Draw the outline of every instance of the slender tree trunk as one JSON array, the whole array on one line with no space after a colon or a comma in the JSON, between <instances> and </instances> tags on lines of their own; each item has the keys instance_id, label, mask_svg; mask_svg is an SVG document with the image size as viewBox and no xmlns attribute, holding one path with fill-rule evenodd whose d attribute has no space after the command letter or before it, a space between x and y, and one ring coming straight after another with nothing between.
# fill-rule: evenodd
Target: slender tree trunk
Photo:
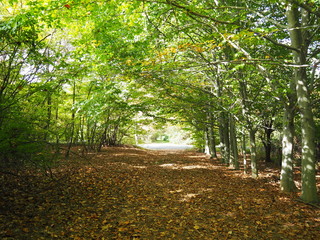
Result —
<instances>
[{"instance_id":1,"label":"slender tree trunk","mask_svg":"<svg viewBox=\"0 0 320 240\"><path fill-rule=\"evenodd\" d=\"M67 151L65 156L68 157L69 157L70 151L74 140L75 124L75 112L74 110L70 110L72 111L71 118L71 129L70 133L68 146ZM73 105L75 104L76 88L76 83L74 79L73 86L73 90L72 101Z\"/></svg>"},{"instance_id":2,"label":"slender tree trunk","mask_svg":"<svg viewBox=\"0 0 320 240\"><path fill-rule=\"evenodd\" d=\"M230 164L234 169L238 170L239 168L239 164L238 151L237 142L236 131L235 124L233 116L231 116L229 117L230 129L230 144L231 152L230 156L231 156Z\"/></svg>"},{"instance_id":3,"label":"slender tree trunk","mask_svg":"<svg viewBox=\"0 0 320 240\"><path fill-rule=\"evenodd\" d=\"M215 141L215 137L214 132L212 127L211 126L208 130L208 136L209 140L208 138L209 149L211 157L216 158L217 158L217 154Z\"/></svg>"},{"instance_id":4,"label":"slender tree trunk","mask_svg":"<svg viewBox=\"0 0 320 240\"><path fill-rule=\"evenodd\" d=\"M272 120L268 121L265 121L264 126L265 137L262 141L265 149L265 161L268 163L272 162L271 157L271 150L272 146L271 137L273 130L272 128L273 122Z\"/></svg>"},{"instance_id":5,"label":"slender tree trunk","mask_svg":"<svg viewBox=\"0 0 320 240\"><path fill-rule=\"evenodd\" d=\"M250 152L251 166L252 176L253 178L257 178L258 176L257 159L256 156L256 137L255 139L256 130L251 128L249 129L250 143Z\"/></svg>"},{"instance_id":6,"label":"slender tree trunk","mask_svg":"<svg viewBox=\"0 0 320 240\"><path fill-rule=\"evenodd\" d=\"M96 137L97 133L96 135L97 124L98 123L94 122L92 127L88 121L87 125L87 129L88 133L87 138L88 144L91 150L96 150L96 146L95 148L96 142Z\"/></svg>"},{"instance_id":7,"label":"slender tree trunk","mask_svg":"<svg viewBox=\"0 0 320 240\"><path fill-rule=\"evenodd\" d=\"M249 133L250 145L250 153L251 165L252 175L253 179L258 177L258 172L256 154L256 141L255 136L257 129L253 128L253 124L249 118L248 115L250 114L248 109L247 96L246 84L244 80L239 82L240 91L242 99L242 114L246 120Z\"/></svg>"},{"instance_id":8,"label":"slender tree trunk","mask_svg":"<svg viewBox=\"0 0 320 240\"><path fill-rule=\"evenodd\" d=\"M49 90L47 93L47 116L45 128L44 141L47 141L50 127L51 122L52 110L52 98L51 93Z\"/></svg>"},{"instance_id":9,"label":"slender tree trunk","mask_svg":"<svg viewBox=\"0 0 320 240\"><path fill-rule=\"evenodd\" d=\"M229 143L227 142L226 142L228 138L226 137L228 133L225 132L229 130L224 127L228 126L228 122L227 124L226 122L224 110L221 106L220 114L219 112L218 118L219 138L220 142L219 145L221 157L220 161L222 162L220 163L228 163L229 161L229 152L227 148ZM215 86L214 86L217 91L217 93L216 93L219 99L222 95L223 88L222 83L218 77L216 80ZM222 100L218 100L220 101L218 105L223 106L223 104ZM218 76L219 74L219 67L218 69Z\"/></svg>"},{"instance_id":10,"label":"slender tree trunk","mask_svg":"<svg viewBox=\"0 0 320 240\"><path fill-rule=\"evenodd\" d=\"M248 170L247 164L246 149L246 136L245 131L243 131L242 136L242 147L243 161L244 169L244 173L247 174Z\"/></svg>"},{"instance_id":11,"label":"slender tree trunk","mask_svg":"<svg viewBox=\"0 0 320 240\"><path fill-rule=\"evenodd\" d=\"M108 135L107 137L109 130L108 132L109 126L110 125L106 125L102 134L100 138L100 140L97 147L97 150L99 153L104 145L108 145L107 138L108 140Z\"/></svg>"},{"instance_id":12,"label":"slender tree trunk","mask_svg":"<svg viewBox=\"0 0 320 240\"><path fill-rule=\"evenodd\" d=\"M84 116L80 116L79 121L79 125L80 141L83 145L85 141L84 133L84 129L85 121Z\"/></svg>"},{"instance_id":13,"label":"slender tree trunk","mask_svg":"<svg viewBox=\"0 0 320 240\"><path fill-rule=\"evenodd\" d=\"M209 128L206 128L204 132L204 142L205 140L204 152L205 154L210 155L210 148L209 144L210 146L209 139Z\"/></svg>"},{"instance_id":14,"label":"slender tree trunk","mask_svg":"<svg viewBox=\"0 0 320 240\"><path fill-rule=\"evenodd\" d=\"M224 121L222 115L222 113L220 113L219 122L219 138L220 142L219 145L221 157L220 161L223 163L225 163L227 162L226 157L227 155L225 139L224 128Z\"/></svg>"},{"instance_id":15,"label":"slender tree trunk","mask_svg":"<svg viewBox=\"0 0 320 240\"><path fill-rule=\"evenodd\" d=\"M282 164L280 182L280 186L282 191L287 192L292 192L297 190L296 186L294 182L293 173L293 147L294 125L294 113L292 109L287 106L286 105L284 112L283 130L282 145Z\"/></svg>"},{"instance_id":16,"label":"slender tree trunk","mask_svg":"<svg viewBox=\"0 0 320 240\"><path fill-rule=\"evenodd\" d=\"M224 144L224 148L225 148L223 159L224 159L224 163L228 165L230 164L230 147L229 124L229 118L226 113L222 113L222 125L223 127L222 132L225 146Z\"/></svg>"},{"instance_id":17,"label":"slender tree trunk","mask_svg":"<svg viewBox=\"0 0 320 240\"><path fill-rule=\"evenodd\" d=\"M85 139L85 118L86 117L82 116L80 118L80 140L82 147L82 153L83 157L86 151L87 153L87 147Z\"/></svg>"},{"instance_id":18,"label":"slender tree trunk","mask_svg":"<svg viewBox=\"0 0 320 240\"><path fill-rule=\"evenodd\" d=\"M60 153L60 138L59 131L57 131L55 132L56 136L56 153ZM55 121L58 122L59 116L59 107L57 102L55 113Z\"/></svg>"},{"instance_id":19,"label":"slender tree trunk","mask_svg":"<svg viewBox=\"0 0 320 240\"><path fill-rule=\"evenodd\" d=\"M208 115L208 122L207 133L207 138L209 154L211 155L211 157L217 158L216 146L215 141L214 126L213 121L213 117L211 111L210 111Z\"/></svg>"},{"instance_id":20,"label":"slender tree trunk","mask_svg":"<svg viewBox=\"0 0 320 240\"><path fill-rule=\"evenodd\" d=\"M287 9L287 19L291 42L291 46L298 50L293 50L294 61L297 65L294 69L294 78L293 78L296 88L298 105L300 110L302 137L302 190L301 199L306 202L318 202L319 200L317 194L316 181L315 172L316 174L315 163L316 156L315 149L315 128L310 97L308 90L308 85L306 69L307 60L306 59L308 47L307 45L306 38L308 34L307 30L302 30L301 26L303 27L309 24L309 14L301 8L300 13L298 7L293 4L289 3ZM301 18L301 23L299 22Z\"/></svg>"}]
</instances>

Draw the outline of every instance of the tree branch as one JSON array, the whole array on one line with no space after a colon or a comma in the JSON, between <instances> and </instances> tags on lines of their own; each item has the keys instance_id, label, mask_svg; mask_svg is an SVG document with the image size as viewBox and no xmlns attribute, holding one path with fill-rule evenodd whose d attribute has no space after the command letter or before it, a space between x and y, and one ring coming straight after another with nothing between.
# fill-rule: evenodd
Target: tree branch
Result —
<instances>
[{"instance_id":1,"label":"tree branch","mask_svg":"<svg viewBox=\"0 0 320 240\"><path fill-rule=\"evenodd\" d=\"M171 0L167 0L164 3L175 7L181 9L185 11L189 14L199 17L207 19L213 21L217 23L223 24L227 24L238 25L234 22L222 21L202 14L197 12L195 12L186 7L173 2Z\"/></svg>"},{"instance_id":2,"label":"tree branch","mask_svg":"<svg viewBox=\"0 0 320 240\"><path fill-rule=\"evenodd\" d=\"M300 2L302 1L292 0L288 0L288 2L292 3L304 9L310 13L316 15L318 17L320 17L320 12L318 7L316 10L313 10L311 6L306 3ZM319 11L316 11L317 10Z\"/></svg>"},{"instance_id":3,"label":"tree branch","mask_svg":"<svg viewBox=\"0 0 320 240\"><path fill-rule=\"evenodd\" d=\"M267 36L261 34L256 32L254 32L254 33L267 40L276 45L287 48L288 49L298 52L300 52L300 49L295 48L289 45L283 44L276 41Z\"/></svg>"}]
</instances>

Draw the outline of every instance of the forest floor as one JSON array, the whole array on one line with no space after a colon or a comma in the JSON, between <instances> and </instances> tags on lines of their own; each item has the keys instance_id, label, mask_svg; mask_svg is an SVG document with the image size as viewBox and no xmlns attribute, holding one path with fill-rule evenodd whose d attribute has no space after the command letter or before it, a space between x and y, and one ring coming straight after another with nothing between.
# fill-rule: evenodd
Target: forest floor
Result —
<instances>
[{"instance_id":1,"label":"forest floor","mask_svg":"<svg viewBox=\"0 0 320 240\"><path fill-rule=\"evenodd\" d=\"M296 239L320 239L320 207L307 205L297 200L298 194L284 194L279 191L278 169L264 168L258 179L254 179L240 171L232 170L220 164L217 160L200 153L189 151L156 151L122 147L120 148L105 148L101 153L88 153L89 161L75 156L52 170L52 178L34 173L0 174L0 239L19 239L24 240L33 239L184 239Z\"/></svg>"}]
</instances>

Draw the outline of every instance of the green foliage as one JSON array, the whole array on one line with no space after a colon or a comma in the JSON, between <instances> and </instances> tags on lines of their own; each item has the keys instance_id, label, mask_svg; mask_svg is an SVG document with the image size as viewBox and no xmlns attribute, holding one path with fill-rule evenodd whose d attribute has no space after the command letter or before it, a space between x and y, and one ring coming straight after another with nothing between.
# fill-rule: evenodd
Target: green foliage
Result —
<instances>
[{"instance_id":1,"label":"green foliage","mask_svg":"<svg viewBox=\"0 0 320 240\"><path fill-rule=\"evenodd\" d=\"M192 134L192 138L194 147L203 152L205 149L206 144L205 137L205 132L203 131L194 131Z\"/></svg>"},{"instance_id":2,"label":"green foliage","mask_svg":"<svg viewBox=\"0 0 320 240\"><path fill-rule=\"evenodd\" d=\"M42 167L50 162L47 155L45 152L46 145L41 139L42 134L38 132L37 128L29 124L26 124L25 119L17 116L15 119L11 119L7 122L5 122L4 127L0 128L0 154L1 152L0 163L1 167L17 168L22 167L28 165L32 165L38 167Z\"/></svg>"},{"instance_id":3,"label":"green foliage","mask_svg":"<svg viewBox=\"0 0 320 240\"><path fill-rule=\"evenodd\" d=\"M62 2L57 0L15 1L1 2L0 9L2 16L0 20L1 57L0 108L1 112L0 127L4 129L16 119L14 106L20 106L21 111L34 116L20 132L30 133L29 142L41 135L48 142L61 142L93 145L120 144L124 138L132 139L135 133L143 132L142 126L153 120L143 120L144 116L160 117L162 126L169 119L184 122L194 133L194 139L199 149L204 147L204 131L211 124L221 128L221 114L231 113L237 118L237 125L260 127L263 121L274 117L280 126L283 103L287 102L292 91L289 85L291 73L291 50L278 43L286 43L289 37L286 25L284 4L276 1L249 2L233 1L167 1L160 2L140 1L99 1L79 0ZM170 140L180 141L179 134L165 132ZM10 140L1 142L5 150L10 144ZM315 9L316 2L308 2L309 9ZM28 152L27 148L21 147L17 150ZM316 52L318 42L311 47ZM8 132L2 132L3 136L10 137ZM240 83L245 85L244 93ZM320 35L315 31L315 39ZM30 144L32 150L38 148Z\"/></svg>"}]
</instances>

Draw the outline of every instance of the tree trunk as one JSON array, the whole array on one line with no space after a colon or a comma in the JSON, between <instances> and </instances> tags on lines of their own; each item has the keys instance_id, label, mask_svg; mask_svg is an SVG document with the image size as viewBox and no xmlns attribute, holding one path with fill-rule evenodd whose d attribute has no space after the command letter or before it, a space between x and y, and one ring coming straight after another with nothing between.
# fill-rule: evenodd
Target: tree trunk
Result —
<instances>
[{"instance_id":1,"label":"tree trunk","mask_svg":"<svg viewBox=\"0 0 320 240\"><path fill-rule=\"evenodd\" d=\"M211 126L208 131L208 138L209 150L211 157L216 158L217 158L217 154L215 141L215 137L214 132Z\"/></svg>"},{"instance_id":2,"label":"tree trunk","mask_svg":"<svg viewBox=\"0 0 320 240\"><path fill-rule=\"evenodd\" d=\"M220 156L221 154L220 162L223 163L224 163L225 149L225 145L223 135L223 130L222 130L223 128L222 123L219 123L219 137L220 143L219 141Z\"/></svg>"},{"instance_id":3,"label":"tree trunk","mask_svg":"<svg viewBox=\"0 0 320 240\"><path fill-rule=\"evenodd\" d=\"M251 163L252 177L257 179L258 175L257 163L256 154L256 143L255 136L257 129L253 128L253 124L248 116L249 114L248 106L247 101L247 94L246 85L245 81L239 81L240 93L241 93L242 101L242 114L246 120L247 122L247 127L249 132L250 146Z\"/></svg>"},{"instance_id":4,"label":"tree trunk","mask_svg":"<svg viewBox=\"0 0 320 240\"><path fill-rule=\"evenodd\" d=\"M52 110L52 98L51 93L48 89L47 96L47 115L46 124L44 128L45 132L44 135L44 141L47 141L48 140L48 136L51 122Z\"/></svg>"},{"instance_id":5,"label":"tree trunk","mask_svg":"<svg viewBox=\"0 0 320 240\"><path fill-rule=\"evenodd\" d=\"M274 120L269 120L271 121L265 121L264 125L265 137L262 141L265 149L265 161L268 163L272 162L271 157L271 149L272 145L271 140L271 135L274 130L272 129L273 121Z\"/></svg>"},{"instance_id":6,"label":"tree trunk","mask_svg":"<svg viewBox=\"0 0 320 240\"><path fill-rule=\"evenodd\" d=\"M230 129L230 146L231 150L230 159L230 163L233 168L237 170L239 169L238 149L237 145L237 141L235 124L233 116L231 116L229 117Z\"/></svg>"},{"instance_id":7,"label":"tree trunk","mask_svg":"<svg viewBox=\"0 0 320 240\"><path fill-rule=\"evenodd\" d=\"M229 149L228 135L228 129L225 128L228 127L228 122L226 122L225 114L224 111L223 107L221 107L220 108L220 112L218 117L219 127L219 137L220 141L219 145L221 157L221 160L219 160L223 163L228 163L229 161L229 154L228 147ZM215 86L214 86L217 91L217 97L220 99L218 104L221 106L223 106L223 103L221 99L220 98L222 95L223 88L222 83L219 78L218 79L217 77ZM218 75L219 73L219 68L218 70Z\"/></svg>"},{"instance_id":8,"label":"tree trunk","mask_svg":"<svg viewBox=\"0 0 320 240\"><path fill-rule=\"evenodd\" d=\"M56 153L60 153L60 135L58 131L55 131L56 137ZM59 116L59 110L58 103L57 103L55 111L55 121L58 122Z\"/></svg>"},{"instance_id":9,"label":"tree trunk","mask_svg":"<svg viewBox=\"0 0 320 240\"><path fill-rule=\"evenodd\" d=\"M71 148L74 141L75 124L75 112L72 108L71 121L71 129L69 139L68 147L65 155L67 159L69 157ZM76 90L76 84L75 79L73 83L73 89L72 102L73 106L75 104Z\"/></svg>"},{"instance_id":10,"label":"tree trunk","mask_svg":"<svg viewBox=\"0 0 320 240\"><path fill-rule=\"evenodd\" d=\"M216 146L215 141L214 126L213 121L213 117L211 112L209 112L208 117L209 125L208 123L207 134L208 147L209 153L211 156L212 157L217 158Z\"/></svg>"},{"instance_id":11,"label":"tree trunk","mask_svg":"<svg viewBox=\"0 0 320 240\"><path fill-rule=\"evenodd\" d=\"M245 131L243 131L242 136L242 149L243 159L244 173L247 174L248 169L247 164L246 149L246 136Z\"/></svg>"},{"instance_id":12,"label":"tree trunk","mask_svg":"<svg viewBox=\"0 0 320 240\"><path fill-rule=\"evenodd\" d=\"M209 139L209 128L206 128L204 132L204 142L205 140L204 152L205 154L210 155L210 151L209 144L210 146Z\"/></svg>"},{"instance_id":13,"label":"tree trunk","mask_svg":"<svg viewBox=\"0 0 320 240\"><path fill-rule=\"evenodd\" d=\"M255 137L256 131L255 129L250 128L249 132L250 138L250 152L251 158L250 156L251 162L251 166L252 176L253 178L257 178L258 176L257 159L256 158L256 141Z\"/></svg>"},{"instance_id":14,"label":"tree trunk","mask_svg":"<svg viewBox=\"0 0 320 240\"><path fill-rule=\"evenodd\" d=\"M302 137L302 190L301 199L306 202L318 202L315 172L316 174L315 165L316 154L315 151L315 128L312 110L312 107L308 90L308 85L306 69L307 60L306 59L308 47L307 45L306 38L308 34L307 30L302 30L301 26L303 27L309 23L309 14L303 8L300 13L298 8L292 4L289 3L287 9L287 15L288 25L292 47L296 49L293 52L294 61L297 66L294 69L294 76L293 80L295 84L296 88L298 105L300 110ZM301 19L301 23L299 23L300 17Z\"/></svg>"},{"instance_id":15,"label":"tree trunk","mask_svg":"<svg viewBox=\"0 0 320 240\"><path fill-rule=\"evenodd\" d=\"M226 147L225 126L225 120L222 112L220 113L219 122L219 134L220 144L219 142L221 157L221 162L223 163L227 163L228 161L228 156Z\"/></svg>"},{"instance_id":16,"label":"tree trunk","mask_svg":"<svg viewBox=\"0 0 320 240\"><path fill-rule=\"evenodd\" d=\"M280 182L280 186L282 191L287 192L292 192L297 190L293 177L293 146L294 124L294 113L292 109L288 106L286 106L284 112L283 132L282 143L282 164Z\"/></svg>"},{"instance_id":17,"label":"tree trunk","mask_svg":"<svg viewBox=\"0 0 320 240\"><path fill-rule=\"evenodd\" d=\"M229 122L228 117L223 111L220 116L220 124L219 128L220 138L220 147L222 159L222 162L228 165L229 165L230 161L230 149L229 130Z\"/></svg>"},{"instance_id":18,"label":"tree trunk","mask_svg":"<svg viewBox=\"0 0 320 240\"><path fill-rule=\"evenodd\" d=\"M223 135L225 146L224 163L228 165L230 164L230 146L229 129L229 118L227 114L223 113L222 122L223 120Z\"/></svg>"}]
</instances>

